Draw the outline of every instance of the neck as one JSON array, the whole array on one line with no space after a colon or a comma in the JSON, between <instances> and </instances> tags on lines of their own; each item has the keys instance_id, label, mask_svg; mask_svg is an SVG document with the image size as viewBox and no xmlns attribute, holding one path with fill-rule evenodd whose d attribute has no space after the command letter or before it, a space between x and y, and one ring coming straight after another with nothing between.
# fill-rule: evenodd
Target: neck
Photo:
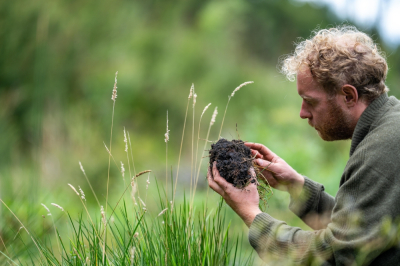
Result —
<instances>
[{"instance_id":1,"label":"neck","mask_svg":"<svg viewBox=\"0 0 400 266\"><path fill-rule=\"evenodd\" d=\"M358 101L356 105L352 108L351 112L351 116L352 116L354 120L353 125L353 132L362 114L368 106L364 101Z\"/></svg>"}]
</instances>

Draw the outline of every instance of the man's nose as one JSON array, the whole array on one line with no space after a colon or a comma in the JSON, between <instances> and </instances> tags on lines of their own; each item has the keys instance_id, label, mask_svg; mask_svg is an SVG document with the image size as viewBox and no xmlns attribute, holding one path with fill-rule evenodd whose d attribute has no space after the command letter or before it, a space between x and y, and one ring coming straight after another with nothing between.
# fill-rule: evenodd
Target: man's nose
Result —
<instances>
[{"instance_id":1,"label":"man's nose","mask_svg":"<svg viewBox=\"0 0 400 266\"><path fill-rule=\"evenodd\" d=\"M300 117L303 119L308 119L312 118L312 116L310 112L309 112L305 106L305 105L304 101L303 101L300 112Z\"/></svg>"}]
</instances>

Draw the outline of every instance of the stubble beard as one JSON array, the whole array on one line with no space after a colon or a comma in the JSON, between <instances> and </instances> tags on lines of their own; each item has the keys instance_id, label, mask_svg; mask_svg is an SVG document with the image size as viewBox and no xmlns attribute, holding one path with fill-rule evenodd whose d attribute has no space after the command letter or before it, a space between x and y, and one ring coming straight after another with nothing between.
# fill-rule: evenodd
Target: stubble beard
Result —
<instances>
[{"instance_id":1,"label":"stubble beard","mask_svg":"<svg viewBox=\"0 0 400 266\"><path fill-rule=\"evenodd\" d=\"M326 117L322 124L316 126L316 129L319 135L323 140L327 141L344 140L351 139L354 131L355 125L354 121L353 121L352 117L345 113L337 103L331 100L329 107Z\"/></svg>"}]
</instances>

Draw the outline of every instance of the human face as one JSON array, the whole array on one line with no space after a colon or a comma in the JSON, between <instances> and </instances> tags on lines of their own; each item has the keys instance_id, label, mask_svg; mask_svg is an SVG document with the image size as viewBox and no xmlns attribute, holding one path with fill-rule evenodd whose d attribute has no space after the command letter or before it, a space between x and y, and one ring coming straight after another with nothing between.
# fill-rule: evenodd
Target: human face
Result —
<instances>
[{"instance_id":1,"label":"human face","mask_svg":"<svg viewBox=\"0 0 400 266\"><path fill-rule=\"evenodd\" d=\"M327 94L319 84L315 80L312 76L310 70L307 68L303 68L298 72L297 79L297 87L298 93L303 100L300 112L300 117L303 119L308 119L309 125L315 128L319 135L323 140L330 141L347 139L351 139L354 129L354 121L352 121L352 116L348 112L339 95L332 96Z\"/></svg>"}]
</instances>

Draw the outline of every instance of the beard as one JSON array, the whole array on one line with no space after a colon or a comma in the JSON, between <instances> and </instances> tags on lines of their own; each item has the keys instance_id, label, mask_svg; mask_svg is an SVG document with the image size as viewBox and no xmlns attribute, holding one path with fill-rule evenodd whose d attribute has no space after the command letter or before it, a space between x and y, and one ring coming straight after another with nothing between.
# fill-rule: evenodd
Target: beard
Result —
<instances>
[{"instance_id":1,"label":"beard","mask_svg":"<svg viewBox=\"0 0 400 266\"><path fill-rule=\"evenodd\" d=\"M355 128L356 123L354 123L354 119L341 108L335 101L331 101L326 115L324 119L321 124L317 125L312 125L310 121L308 121L310 125L314 127L317 131L319 135L323 140L328 141L342 140L351 139Z\"/></svg>"}]
</instances>

